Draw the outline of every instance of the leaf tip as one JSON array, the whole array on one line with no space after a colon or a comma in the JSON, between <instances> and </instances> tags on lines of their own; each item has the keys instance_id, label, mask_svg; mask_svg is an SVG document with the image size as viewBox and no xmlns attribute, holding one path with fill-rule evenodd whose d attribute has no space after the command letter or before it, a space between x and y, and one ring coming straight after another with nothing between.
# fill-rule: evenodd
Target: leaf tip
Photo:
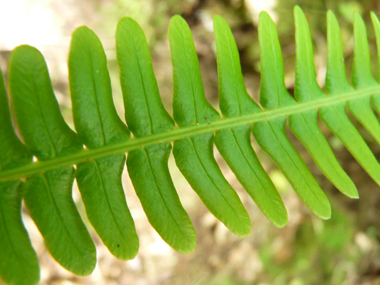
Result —
<instances>
[{"instance_id":1,"label":"leaf tip","mask_svg":"<svg viewBox=\"0 0 380 285\"><path fill-rule=\"evenodd\" d=\"M196 236L196 235L193 236L196 238L192 238L187 241L186 242L182 247L176 249L179 253L183 254L187 254L193 252L195 249L197 241Z\"/></svg>"},{"instance_id":2,"label":"leaf tip","mask_svg":"<svg viewBox=\"0 0 380 285\"><path fill-rule=\"evenodd\" d=\"M259 18L259 31L260 29L264 24L264 23L268 23L270 22L274 24L273 20L270 16L266 11L262 11L261 13L260 11Z\"/></svg>"},{"instance_id":3,"label":"leaf tip","mask_svg":"<svg viewBox=\"0 0 380 285\"><path fill-rule=\"evenodd\" d=\"M228 25L222 16L218 15L214 15L213 19L213 23L214 29L215 31L218 27L221 28L222 28L227 25L227 27L229 27Z\"/></svg>"},{"instance_id":4,"label":"leaf tip","mask_svg":"<svg viewBox=\"0 0 380 285\"><path fill-rule=\"evenodd\" d=\"M274 221L272 221L273 225L274 225L278 228L282 228L286 226L288 222L288 217L287 212L285 215L278 218L278 220Z\"/></svg>"},{"instance_id":5,"label":"leaf tip","mask_svg":"<svg viewBox=\"0 0 380 285\"><path fill-rule=\"evenodd\" d=\"M349 194L347 194L348 197L352 199L360 199L359 194L356 190L355 192L353 192Z\"/></svg>"},{"instance_id":6,"label":"leaf tip","mask_svg":"<svg viewBox=\"0 0 380 285\"><path fill-rule=\"evenodd\" d=\"M328 220L331 219L331 208L330 203L326 208L318 212L315 212L315 214L319 217L324 220Z\"/></svg>"},{"instance_id":7,"label":"leaf tip","mask_svg":"<svg viewBox=\"0 0 380 285\"><path fill-rule=\"evenodd\" d=\"M219 16L221 15L215 14L217 15L214 15L213 19L214 23L218 21L220 21L224 20L223 17Z\"/></svg>"},{"instance_id":8,"label":"leaf tip","mask_svg":"<svg viewBox=\"0 0 380 285\"><path fill-rule=\"evenodd\" d=\"M85 33L91 31L92 33L92 30L86 26L84 25L81 26L76 28L72 34L72 35L76 34Z\"/></svg>"},{"instance_id":9,"label":"leaf tip","mask_svg":"<svg viewBox=\"0 0 380 285\"><path fill-rule=\"evenodd\" d=\"M302 9L299 5L295 5L293 11L294 15L302 15L304 14Z\"/></svg>"},{"instance_id":10,"label":"leaf tip","mask_svg":"<svg viewBox=\"0 0 380 285\"><path fill-rule=\"evenodd\" d=\"M327 19L332 18L336 18L334 12L330 9L329 9L326 14L327 18Z\"/></svg>"},{"instance_id":11,"label":"leaf tip","mask_svg":"<svg viewBox=\"0 0 380 285\"><path fill-rule=\"evenodd\" d=\"M354 27L358 25L358 24L360 25L364 25L363 19L359 12L355 11L354 12Z\"/></svg>"},{"instance_id":12,"label":"leaf tip","mask_svg":"<svg viewBox=\"0 0 380 285\"><path fill-rule=\"evenodd\" d=\"M120 19L117 25L116 33L121 30L121 28L127 29L142 30L138 23L133 19L130 17L124 17Z\"/></svg>"},{"instance_id":13,"label":"leaf tip","mask_svg":"<svg viewBox=\"0 0 380 285\"><path fill-rule=\"evenodd\" d=\"M303 11L300 7L301 6L296 5L294 8L294 17L295 25L296 29L298 27L306 26L307 21L305 15Z\"/></svg>"},{"instance_id":14,"label":"leaf tip","mask_svg":"<svg viewBox=\"0 0 380 285\"><path fill-rule=\"evenodd\" d=\"M376 14L376 12L375 14L372 10L370 13L370 14L372 21L373 21L377 20L378 22L378 18Z\"/></svg>"},{"instance_id":15,"label":"leaf tip","mask_svg":"<svg viewBox=\"0 0 380 285\"><path fill-rule=\"evenodd\" d=\"M178 21L178 23L186 21L179 15L177 14L173 16L172 16L170 20L169 27L170 30L170 26L176 24Z\"/></svg>"},{"instance_id":16,"label":"leaf tip","mask_svg":"<svg viewBox=\"0 0 380 285\"><path fill-rule=\"evenodd\" d=\"M371 19L377 36L377 33L380 27L380 23L378 18L376 14L372 11L371 12Z\"/></svg>"},{"instance_id":17,"label":"leaf tip","mask_svg":"<svg viewBox=\"0 0 380 285\"><path fill-rule=\"evenodd\" d=\"M246 218L240 222L237 228L236 225L233 229L233 227L228 227L232 232L238 236L244 238L242 237L246 237L250 234L251 228L251 223L249 218L247 215L247 218Z\"/></svg>"},{"instance_id":18,"label":"leaf tip","mask_svg":"<svg viewBox=\"0 0 380 285\"><path fill-rule=\"evenodd\" d=\"M172 35L180 33L179 34L183 33L190 32L190 29L187 23L184 18L179 15L175 15L170 19L168 31L169 35L169 40L171 43L174 39Z\"/></svg>"}]
</instances>

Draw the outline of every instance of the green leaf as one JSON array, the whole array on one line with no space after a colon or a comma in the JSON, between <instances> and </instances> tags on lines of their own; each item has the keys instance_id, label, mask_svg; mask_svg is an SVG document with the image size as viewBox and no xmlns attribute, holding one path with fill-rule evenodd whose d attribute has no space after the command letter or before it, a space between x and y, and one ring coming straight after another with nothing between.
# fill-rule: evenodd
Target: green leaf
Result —
<instances>
[{"instance_id":1,"label":"green leaf","mask_svg":"<svg viewBox=\"0 0 380 285\"><path fill-rule=\"evenodd\" d=\"M347 79L344 62L345 60L343 50L341 37L338 22L333 12L330 9L327 13L327 41L328 45L327 60L327 67L325 83L325 88L329 96L336 96L341 93L348 92L353 90Z\"/></svg>"},{"instance_id":2,"label":"green leaf","mask_svg":"<svg viewBox=\"0 0 380 285\"><path fill-rule=\"evenodd\" d=\"M215 137L215 143L219 151L237 177L239 182L241 183L260 209L273 224L278 227L284 227L287 223L287 212L283 202L274 185L260 163L252 147L250 138L252 129L252 125L248 125L225 130L218 131Z\"/></svg>"},{"instance_id":3,"label":"green leaf","mask_svg":"<svg viewBox=\"0 0 380 285\"><path fill-rule=\"evenodd\" d=\"M167 243L179 252L186 253L194 250L196 242L196 235L189 217L183 208L173 184L168 168L168 160L172 146L167 143L162 143L132 151L128 154L127 165L129 174L135 189L150 223ZM157 83L154 74L149 49L143 32L136 22L129 18L122 18L118 24L116 36L117 55L121 74L121 82L124 100L126 120L130 129L137 138L143 136L171 130L174 126L174 122L164 108L160 99Z\"/></svg>"},{"instance_id":4,"label":"green leaf","mask_svg":"<svg viewBox=\"0 0 380 285\"><path fill-rule=\"evenodd\" d=\"M107 66L107 60L101 43L98 37L89 29L83 26L74 31L71 43L68 63L69 67L69 79L75 127L82 142L89 148L97 148L108 144L112 144L127 140L129 139L129 131L126 125L122 122L118 116L113 103L112 96L111 84Z\"/></svg>"},{"instance_id":5,"label":"green leaf","mask_svg":"<svg viewBox=\"0 0 380 285\"><path fill-rule=\"evenodd\" d=\"M269 120L266 122L255 123L253 133L261 148L269 154L283 172L297 193L307 206L317 215L322 218L327 219L331 217L331 210L330 205L325 195L303 161L290 142L285 133L286 117ZM296 104L294 100L287 91L284 84L282 55L275 26L267 13L261 12L259 22L259 39L260 43L262 72L263 74L261 84L263 87L260 91L260 103L265 108L278 108L280 104L287 106L292 106ZM292 129L296 134L300 135L303 141L305 135L311 134L305 122L305 117L310 114L302 113L290 116L290 122ZM307 119L316 117L316 112ZM302 66L303 69L307 72L307 67ZM292 124L293 120L297 122L297 125ZM308 139L315 139L309 136ZM271 40L266 40L269 36ZM304 133L305 130L310 133ZM314 134L316 129L313 128Z\"/></svg>"},{"instance_id":6,"label":"green leaf","mask_svg":"<svg viewBox=\"0 0 380 285\"><path fill-rule=\"evenodd\" d=\"M250 220L238 196L226 180L220 170L213 156L213 134L194 136L187 139L175 141L173 150L176 163L179 169L208 208L214 215L236 234L242 236L249 234L250 228ZM180 126L195 124L205 123L219 119L219 115L205 99L203 84L201 78L199 65L189 27L181 17L177 16L171 20L169 28L169 38L172 57L174 93L173 105L174 117ZM191 121L186 121L185 117L192 119Z\"/></svg>"},{"instance_id":7,"label":"green leaf","mask_svg":"<svg viewBox=\"0 0 380 285\"><path fill-rule=\"evenodd\" d=\"M344 194L352 198L358 198L358 194L355 186L349 177L340 166L333 153L327 141L319 129L317 120L318 110L311 110L300 114L294 114L289 117L289 124L292 131L303 144L325 176ZM309 29L305 16L300 8L297 5L294 10L296 30L296 68L295 97L299 102L303 102L313 100L317 100L326 96L317 84L313 55L313 49Z\"/></svg>"},{"instance_id":8,"label":"green leaf","mask_svg":"<svg viewBox=\"0 0 380 285\"><path fill-rule=\"evenodd\" d=\"M266 123L261 122L254 124L253 133L258 143L263 150L268 153L280 168L304 203L318 216L323 219L329 219L331 215L331 208L329 202L305 164L288 139L285 132L286 118L281 118L276 120L272 120Z\"/></svg>"},{"instance_id":9,"label":"green leaf","mask_svg":"<svg viewBox=\"0 0 380 285\"><path fill-rule=\"evenodd\" d=\"M39 282L37 259L21 221L21 195L54 258L71 271L80 275L88 274L94 269L96 258L95 248L72 199L71 187L77 168L77 179L88 216L102 240L114 255L122 259L134 258L138 249L138 240L133 221L127 206L120 178L128 151L127 168L135 189L150 222L165 241L179 252L186 253L195 249L196 235L189 216L183 208L170 176L168 161L174 141L173 153L178 167L212 213L237 235L244 236L250 232L250 219L238 196L223 176L213 154L214 143L242 185L272 223L280 227L287 223L287 213L281 198L257 158L251 144L251 131L261 147L279 166L305 204L320 217L327 219L331 214L330 203L286 135L286 121L288 117L291 129L305 146L326 177L345 194L354 198L358 196L356 188L338 163L318 126L318 112L325 123L343 143L373 179L380 185L380 167L378 161L346 114L346 107L380 143L379 123L372 111L370 103L380 114L380 86L372 76L365 26L359 15L355 15L353 89L346 78L342 45L338 23L330 10L327 14L328 30L328 56L325 94L318 85L314 66L312 42L307 22L300 7L294 8L296 29L296 74L295 99L287 92L284 82L284 69L280 45L274 23L266 13L260 14L259 35L262 76L259 105L252 100L246 90L239 60L239 53L231 31L225 21L219 16L214 17L220 100L221 117L206 100L196 52L189 27L181 17L175 16L170 23L169 34L172 57L174 89L173 112L176 125L165 109L161 101L146 39L139 25L130 18L123 18L118 25L116 46L128 128L118 117L113 104L106 57L100 41L92 31L83 26L73 33L69 61L69 77L75 124L78 135L67 126L60 113L43 57L35 48L20 45L11 55L9 81L13 113L17 126L13 127L4 82L0 80L0 251L4 255L0 256L0 275L6 282L19 284ZM372 13L378 44L380 40L380 23ZM26 145L15 135L19 131ZM21 279L20 271L27 273L26 279ZM32 154L39 160L31 163ZM25 185L17 180L26 178ZM134 135L130 140L129 128Z\"/></svg>"},{"instance_id":10,"label":"green leaf","mask_svg":"<svg viewBox=\"0 0 380 285\"><path fill-rule=\"evenodd\" d=\"M20 189L21 189L21 182L16 181L0 182L0 250L1 254L0 263L0 278L8 284L38 284L39 280L39 266L36 254L32 247L27 233L21 219L21 207L22 197Z\"/></svg>"},{"instance_id":11,"label":"green leaf","mask_svg":"<svg viewBox=\"0 0 380 285\"><path fill-rule=\"evenodd\" d=\"M172 182L168 168L168 160L171 149L171 145L167 143L147 147L141 150L136 150L129 153L127 161L128 171L134 187L150 223L167 243L176 250L182 253L188 253L194 250L196 243L196 234L188 215L182 206L177 193Z\"/></svg>"},{"instance_id":12,"label":"green leaf","mask_svg":"<svg viewBox=\"0 0 380 285\"><path fill-rule=\"evenodd\" d=\"M71 96L73 104L73 114L75 126L79 136L86 146L91 149L121 142L129 139L129 131L125 124L119 118L113 105L110 79L107 68L107 60L101 43L97 36L87 27L81 27L74 32L71 44L69 58L69 72ZM126 202L121 182L121 177L125 161L125 154L108 156L88 162L79 164L77 170L77 181L86 209L87 216L104 243L115 256L124 260L133 259L138 251L139 243L134 223Z\"/></svg>"},{"instance_id":13,"label":"green leaf","mask_svg":"<svg viewBox=\"0 0 380 285\"><path fill-rule=\"evenodd\" d=\"M345 112L346 108L344 103L331 107L321 108L320 115L322 119L325 123L332 131L343 143L352 155L367 172L372 178L376 183L380 185L380 168L378 163L376 159L371 151L357 130L353 125L347 116Z\"/></svg>"},{"instance_id":14,"label":"green leaf","mask_svg":"<svg viewBox=\"0 0 380 285\"><path fill-rule=\"evenodd\" d=\"M213 215L219 219L227 227L238 236L247 236L250 232L251 225L249 217L234 189L230 185L223 176L213 156L213 134L203 134L186 139L175 141L173 152L178 167L189 183L199 196Z\"/></svg>"},{"instance_id":15,"label":"green leaf","mask_svg":"<svg viewBox=\"0 0 380 285\"><path fill-rule=\"evenodd\" d=\"M341 103L334 106L326 107L321 108L320 113L321 118L325 123L342 142L355 158L374 180L379 184L380 180L380 168L376 159L359 133L346 115L345 103ZM343 50L338 23L333 13L330 10L327 14L328 53L327 70L325 88L330 96L338 96L343 93L348 92L352 89L347 80L345 72L344 63ZM358 98L349 103L349 109L353 112L355 116L363 116L364 119L369 117L364 113L373 111L368 109L368 97ZM361 109L361 106L365 107L367 103L367 109ZM358 103L357 107L353 106Z\"/></svg>"},{"instance_id":16,"label":"green leaf","mask_svg":"<svg viewBox=\"0 0 380 285\"><path fill-rule=\"evenodd\" d=\"M220 117L218 113L206 100L198 61L193 41L190 30L186 22L179 16L175 16L170 20L169 31L169 38L173 71L173 83L174 87L173 104L173 113L175 121L182 127L191 125L207 123L211 121L218 120Z\"/></svg>"},{"instance_id":17,"label":"green leaf","mask_svg":"<svg viewBox=\"0 0 380 285\"><path fill-rule=\"evenodd\" d=\"M261 70L260 101L261 105L266 107L267 110L281 107L292 106L296 104L295 100L290 95L287 91L284 82L284 69L282 55L277 33L275 25L269 15L265 12L261 12L259 19L259 36L261 59Z\"/></svg>"},{"instance_id":18,"label":"green leaf","mask_svg":"<svg viewBox=\"0 0 380 285\"><path fill-rule=\"evenodd\" d=\"M120 259L125 260L133 259L138 254L139 242L134 223L127 204L121 182L121 177L125 162L125 155L114 155L98 159L90 162L79 164L77 170L77 181L86 210L87 216L101 238L112 254Z\"/></svg>"},{"instance_id":19,"label":"green leaf","mask_svg":"<svg viewBox=\"0 0 380 285\"><path fill-rule=\"evenodd\" d=\"M33 160L31 155L25 146L20 140L15 133L13 125L11 120L11 116L9 107L8 96L6 91L2 73L0 69L0 104L1 108L0 117L0 171L4 169L10 169L18 166L28 164Z\"/></svg>"},{"instance_id":20,"label":"green leaf","mask_svg":"<svg viewBox=\"0 0 380 285\"><path fill-rule=\"evenodd\" d=\"M22 184L21 181L7 181L5 182L0 182L0 250L2 258L0 260L0 278L10 284L37 284L39 280L39 266L36 254L32 247L27 233L21 219L21 207L22 197L20 189ZM3 109L0 113L0 171L4 169L9 169L32 162L31 161L31 155L16 135L12 124L7 93L5 87L1 70L0 71L0 105Z\"/></svg>"},{"instance_id":21,"label":"green leaf","mask_svg":"<svg viewBox=\"0 0 380 285\"><path fill-rule=\"evenodd\" d=\"M376 39L377 47L377 57L378 61L377 72L377 79L379 82L380 78L380 23L375 13L373 12L371 12L371 19L374 27Z\"/></svg>"},{"instance_id":22,"label":"green leaf","mask_svg":"<svg viewBox=\"0 0 380 285\"><path fill-rule=\"evenodd\" d=\"M28 46L19 46L13 53L10 62L9 74L11 95L17 124L28 148L40 161L77 152L82 149L82 145L77 136L66 124L59 110L58 104L53 92L46 65L42 56L36 49ZM96 259L96 250L87 230L83 223L72 199L71 189L75 174L74 167L62 167L28 178L23 187L24 199L32 218L43 236L47 247L54 258L66 268L79 275L89 275L95 267Z\"/></svg>"},{"instance_id":23,"label":"green leaf","mask_svg":"<svg viewBox=\"0 0 380 285\"><path fill-rule=\"evenodd\" d=\"M376 86L378 85L371 73L369 49L366 34L365 25L362 19L358 13L356 13L354 23L354 60L352 77L352 81L355 88L359 88L363 86ZM380 125L378 120L372 111L370 102L370 98L365 98L348 101L348 108L360 122L372 135L379 144L380 142ZM376 107L380 101L379 96L375 96L371 99Z\"/></svg>"},{"instance_id":24,"label":"green leaf","mask_svg":"<svg viewBox=\"0 0 380 285\"><path fill-rule=\"evenodd\" d=\"M296 78L294 95L297 101L301 102L305 102L313 100L317 100L326 96L319 87L317 82L313 57L313 48L308 24L304 14L299 6L294 6L294 15L296 34L295 38L296 42Z\"/></svg>"},{"instance_id":25,"label":"green leaf","mask_svg":"<svg viewBox=\"0 0 380 285\"><path fill-rule=\"evenodd\" d=\"M372 75L369 50L366 31L365 24L359 13L355 12L354 25L354 61L352 73L352 82L355 88L360 88L366 86L378 86L378 84Z\"/></svg>"},{"instance_id":26,"label":"green leaf","mask_svg":"<svg viewBox=\"0 0 380 285\"><path fill-rule=\"evenodd\" d=\"M283 227L287 222L287 213L284 205L272 182L260 163L255 153L252 148L250 139L251 125L248 125L224 130L216 132L215 143L219 151L248 193L271 222L278 227ZM240 110L231 112L221 107L223 114L227 117L233 116L237 111L240 116L243 113L262 111L250 98L245 88L243 77L241 71L237 47L231 32L226 22L219 16L214 16L214 23L215 37L217 48L217 55L219 82L219 91L220 97L234 105L239 105ZM248 106L252 107L248 111Z\"/></svg>"},{"instance_id":27,"label":"green leaf","mask_svg":"<svg viewBox=\"0 0 380 285\"><path fill-rule=\"evenodd\" d=\"M239 56L234 38L228 26L220 16L215 16L214 21L215 29L214 34L217 45L218 71L219 84L220 108L224 117L231 117L248 114L261 111L260 107L251 99L245 88L244 81L241 71Z\"/></svg>"},{"instance_id":28,"label":"green leaf","mask_svg":"<svg viewBox=\"0 0 380 285\"><path fill-rule=\"evenodd\" d=\"M51 254L62 266L78 275L88 275L94 270L96 262L96 253L94 244L90 237L86 228L83 223L73 200L71 191L72 185L75 175L75 169L71 167L52 170L42 174L28 179L25 183L23 190L24 199L31 216L44 238L45 244Z\"/></svg>"},{"instance_id":29,"label":"green leaf","mask_svg":"<svg viewBox=\"0 0 380 285\"><path fill-rule=\"evenodd\" d=\"M330 180L339 191L351 198L359 198L359 196L355 185L339 164L332 151L327 141L318 127L318 110L313 110L299 114L290 115L289 124L292 131L303 144L313 158L315 162L324 175Z\"/></svg>"},{"instance_id":30,"label":"green leaf","mask_svg":"<svg viewBox=\"0 0 380 285\"><path fill-rule=\"evenodd\" d=\"M378 19L376 15L372 12L371 13L371 17L373 24L375 32L376 37L377 49L378 64L377 71L377 79L379 82L380 78L380 24ZM373 105L377 113L380 114L380 94L374 94L371 98L372 105ZM368 46L368 43L366 39L366 34L362 35L360 35L361 29L362 31L361 24L361 19L358 19L358 31L357 40L363 40ZM363 75L360 78L360 81L358 77L357 83L359 84L363 84L365 82L362 80L367 80L367 79L362 79ZM358 49L354 54L356 58L360 58L359 57L361 50ZM370 69L370 64L367 64L367 68L366 70ZM368 47L364 45L363 49L368 49ZM369 57L369 53L367 53L367 57ZM371 83L371 85L375 86L375 84ZM358 48L361 46L357 44ZM357 69L357 73L359 71L358 67ZM372 80L372 79L368 79L368 80L373 81ZM371 78L372 78L372 73L370 77ZM365 59L368 60L368 58ZM359 61L359 59L356 60ZM363 121L362 124L364 124ZM375 134L378 135L378 133ZM372 132L371 133L373 136ZM377 135L376 138L377 140Z\"/></svg>"},{"instance_id":31,"label":"green leaf","mask_svg":"<svg viewBox=\"0 0 380 285\"><path fill-rule=\"evenodd\" d=\"M34 155L40 160L46 160L58 156L62 156L82 149L82 144L79 140L74 132L68 127L63 118L59 109L58 103L54 95L46 64L40 52L36 48L24 45L16 48L12 53L9 68L9 76L10 92L12 96L13 110L18 127L27 146Z\"/></svg>"},{"instance_id":32,"label":"green leaf","mask_svg":"<svg viewBox=\"0 0 380 285\"><path fill-rule=\"evenodd\" d=\"M116 34L116 39L117 57L120 68L120 76L125 108L125 117L130 129L136 137L140 137L155 133L171 130L174 124L172 119L164 108L160 99L159 92L156 79L154 75L150 52L143 32L137 23L130 18L122 18L118 24Z\"/></svg>"}]
</instances>

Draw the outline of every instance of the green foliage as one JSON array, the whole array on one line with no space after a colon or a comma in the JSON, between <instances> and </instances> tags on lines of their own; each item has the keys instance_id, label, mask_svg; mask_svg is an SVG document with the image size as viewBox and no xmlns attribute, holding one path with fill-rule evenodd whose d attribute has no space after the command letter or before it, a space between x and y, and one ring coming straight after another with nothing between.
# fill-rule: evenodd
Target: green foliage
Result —
<instances>
[{"instance_id":1,"label":"green foliage","mask_svg":"<svg viewBox=\"0 0 380 285\"><path fill-rule=\"evenodd\" d=\"M309 27L302 11L297 5L294 10L296 33L296 84L293 98L285 87L282 55L275 25L267 13L260 14L259 29L262 74L260 105L252 100L245 88L236 43L226 22L219 16L214 16L214 32L217 50L221 118L218 113L206 100L196 52L189 27L180 16L172 17L169 28L169 35L174 81L173 118L166 112L161 101L148 46L143 32L137 23L129 18L120 19L116 34L116 45L127 126L118 117L113 104L106 57L98 37L86 27L80 27L73 34L69 57L69 80L76 133L70 129L63 119L53 91L45 62L39 51L29 46L20 46L13 51L9 69L9 88L15 120L25 145L18 138L12 125L7 93L2 78L0 82L0 250L0 276L8 284L37 284L39 279L38 261L21 219L21 203L23 199L51 254L60 264L77 275L91 274L96 262L95 247L72 199L71 186L76 179L90 221L100 238L114 256L123 260L133 259L138 252L139 242L132 217L128 208L121 183L121 175L125 161L134 187L150 223L167 243L182 254L193 251L196 244L196 233L174 187L168 168L168 159L172 149L177 166L210 211L236 235L245 237L250 231L250 219L238 196L224 177L213 156L214 144L248 193L271 222L278 227L286 226L288 217L284 203L253 151L250 138L252 132L258 143L275 161L305 204L320 218L330 219L331 209L328 199L287 137L285 130L287 118L293 132L304 145L326 177L344 194L352 198L358 198L356 187L339 164L317 124L318 114L374 180L380 185L380 166L365 142L347 116L346 107L380 143L380 125L371 108L380 111L380 87L371 74L369 51L364 23L358 13L354 20L355 53L351 88L346 78L342 45L337 21L331 10L327 14L328 43L326 93L317 85ZM372 16L378 43L380 39L380 23L372 12ZM32 163L32 156L38 159Z\"/></svg>"}]
</instances>

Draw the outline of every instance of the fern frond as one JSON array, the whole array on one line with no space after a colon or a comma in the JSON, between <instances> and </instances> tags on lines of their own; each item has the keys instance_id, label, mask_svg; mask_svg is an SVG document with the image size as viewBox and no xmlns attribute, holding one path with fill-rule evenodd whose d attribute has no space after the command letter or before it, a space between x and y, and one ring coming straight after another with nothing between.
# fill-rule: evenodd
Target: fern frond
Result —
<instances>
[{"instance_id":1,"label":"fern frond","mask_svg":"<svg viewBox=\"0 0 380 285\"><path fill-rule=\"evenodd\" d=\"M193 252L196 244L196 234L191 221L181 203L168 169L168 159L173 147L176 165L209 210L235 234L246 237L250 231L250 218L238 196L224 177L213 156L214 144L247 192L270 221L279 228L285 226L288 219L286 208L273 183L263 168L251 145L251 132L263 150L271 156L305 204L322 219L330 219L331 209L328 199L285 133L287 119L292 131L303 144L325 176L344 194L352 198L358 198L358 190L339 164L318 126L318 115L347 148L373 179L380 186L380 167L376 158L347 116L346 107L380 144L380 124L372 110L372 106L380 115L380 86L371 74L369 52L364 23L359 15L355 14L354 31L355 42L352 87L346 78L339 27L333 12L327 12L328 41L326 93L319 88L316 78L311 39L307 21L298 5L294 9L296 33L296 81L294 98L285 89L283 59L275 25L267 13L262 12L259 21L259 36L262 77L259 104L252 100L245 88L236 43L226 22L219 16L214 16L214 31L217 53L221 116L206 100L198 61L190 29L182 17L174 16L170 22L169 33L174 85L173 118L166 112L161 101L148 46L143 32L137 23L129 18L120 19L116 34L116 45L127 126L118 117L113 104L106 57L100 40L90 29L81 26L73 33L69 57L69 80L76 133L64 121L54 95L46 65L42 56L35 48L23 45L13 51L9 68L9 88L15 120L23 141L18 138L12 125L7 92L2 77L0 81L0 219L0 277L9 284L37 284L39 279L38 261L21 219L21 203L23 199L51 254L61 265L78 275L91 274L96 262L95 247L72 199L71 186L76 178L89 220L97 233L112 254L122 260L134 259L138 251L139 242L134 223L123 192L121 177L125 162L137 195L150 222L165 242L181 253ZM380 23L373 12L371 16L375 29L380 63ZM38 162L31 162L34 155Z\"/></svg>"}]
</instances>

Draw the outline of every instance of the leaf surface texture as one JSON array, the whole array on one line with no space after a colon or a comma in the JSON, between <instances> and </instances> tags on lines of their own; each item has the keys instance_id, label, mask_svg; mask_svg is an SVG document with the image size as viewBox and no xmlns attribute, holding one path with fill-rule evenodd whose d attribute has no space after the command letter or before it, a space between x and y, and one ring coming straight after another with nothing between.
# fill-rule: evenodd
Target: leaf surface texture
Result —
<instances>
[{"instance_id":1,"label":"leaf surface texture","mask_svg":"<svg viewBox=\"0 0 380 285\"><path fill-rule=\"evenodd\" d=\"M173 16L169 26L169 40L173 72L173 118L165 109L161 99L146 38L138 24L131 18L121 18L116 30L116 50L123 96L126 124L118 117L113 101L106 56L99 38L88 27L79 27L72 35L68 64L70 89L75 131L70 128L62 117L43 56L37 49L25 45L17 47L11 55L8 80L10 101L1 74L0 85L0 240L0 278L10 284L37 284L39 280L39 264L21 218L21 204L23 199L51 254L62 266L78 275L90 275L96 264L95 246L72 198L72 185L76 178L88 218L97 234L113 255L122 260L134 259L139 250L139 241L132 215L129 210L120 178L125 165L136 193L151 225L166 243L179 252L186 253L195 250L197 238L191 219L183 206L172 180L168 165L169 156L173 153L176 165L211 213L237 236L248 236L251 226L250 217L238 195L224 176L214 156L214 145L248 194L271 222L278 227L284 227L288 220L286 206L252 147L252 138L271 157L287 178L297 194L310 210L322 219L330 219L331 207L325 194L286 134L287 123L294 134L300 140L323 174L344 194L351 198L359 198L357 189L338 161L318 125L318 116L341 141L376 183L380 185L380 166L375 156L347 115L348 110L380 144L380 124L372 108L380 115L380 70L376 79L372 76L365 23L358 13L354 19L354 60L351 86L346 76L343 49L338 22L331 10L327 12L327 68L324 92L317 83L313 55L313 46L307 21L300 7L294 7L296 55L295 88L293 97L285 88L283 58L275 24L265 11L259 17L259 34L261 73L260 102L255 102L246 90L237 47L232 32L222 17L214 16L214 30L219 86L219 112L207 101L196 51L189 25L179 16ZM380 23L373 12L372 17L380 57Z\"/></svg>"}]
</instances>

